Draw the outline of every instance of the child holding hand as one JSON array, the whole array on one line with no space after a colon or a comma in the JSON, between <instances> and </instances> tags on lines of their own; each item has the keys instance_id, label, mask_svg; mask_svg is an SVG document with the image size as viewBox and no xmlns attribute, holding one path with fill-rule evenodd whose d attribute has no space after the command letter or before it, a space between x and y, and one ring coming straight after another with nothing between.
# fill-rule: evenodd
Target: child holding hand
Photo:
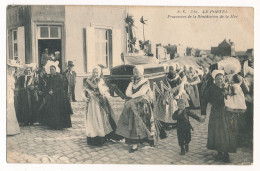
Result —
<instances>
[{"instance_id":1,"label":"child holding hand","mask_svg":"<svg viewBox=\"0 0 260 171\"><path fill-rule=\"evenodd\" d=\"M189 150L189 144L191 140L191 128L193 131L193 129L188 118L191 117L196 120L202 122L205 120L196 115L191 112L190 110L186 109L185 108L185 101L181 99L177 100L178 110L174 112L174 113L172 117L173 120L177 120L177 133L179 146L181 147L181 155L185 155L185 151L188 152Z\"/></svg>"}]
</instances>

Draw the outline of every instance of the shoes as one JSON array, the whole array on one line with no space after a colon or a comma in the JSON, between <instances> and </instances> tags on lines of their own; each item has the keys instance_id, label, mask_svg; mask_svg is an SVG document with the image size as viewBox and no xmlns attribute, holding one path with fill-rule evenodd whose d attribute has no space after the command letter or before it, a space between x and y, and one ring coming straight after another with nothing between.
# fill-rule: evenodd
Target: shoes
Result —
<instances>
[{"instance_id":1,"label":"shoes","mask_svg":"<svg viewBox=\"0 0 260 171\"><path fill-rule=\"evenodd\" d=\"M150 147L154 147L155 145L154 144L154 140L149 140Z\"/></svg>"},{"instance_id":2,"label":"shoes","mask_svg":"<svg viewBox=\"0 0 260 171\"><path fill-rule=\"evenodd\" d=\"M224 153L223 162L226 163L230 163L229 154L228 153Z\"/></svg>"},{"instance_id":3,"label":"shoes","mask_svg":"<svg viewBox=\"0 0 260 171\"><path fill-rule=\"evenodd\" d=\"M76 102L78 101L74 99L74 100L71 101Z\"/></svg>"},{"instance_id":4,"label":"shoes","mask_svg":"<svg viewBox=\"0 0 260 171\"><path fill-rule=\"evenodd\" d=\"M183 146L181 148L181 155L185 155L185 150Z\"/></svg>"},{"instance_id":5,"label":"shoes","mask_svg":"<svg viewBox=\"0 0 260 171\"><path fill-rule=\"evenodd\" d=\"M217 157L216 155L215 161L223 160L223 156L222 152L218 152Z\"/></svg>"},{"instance_id":6,"label":"shoes","mask_svg":"<svg viewBox=\"0 0 260 171\"><path fill-rule=\"evenodd\" d=\"M189 152L189 145L187 143L185 146L185 151L188 152Z\"/></svg>"},{"instance_id":7,"label":"shoes","mask_svg":"<svg viewBox=\"0 0 260 171\"><path fill-rule=\"evenodd\" d=\"M131 147L129 151L129 153L132 153L138 150L138 147L134 149Z\"/></svg>"}]
</instances>

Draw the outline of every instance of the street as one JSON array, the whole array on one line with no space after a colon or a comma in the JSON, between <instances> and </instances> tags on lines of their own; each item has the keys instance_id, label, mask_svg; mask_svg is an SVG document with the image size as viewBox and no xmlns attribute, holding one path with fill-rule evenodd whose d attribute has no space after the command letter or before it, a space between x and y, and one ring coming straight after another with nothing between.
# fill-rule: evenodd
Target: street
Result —
<instances>
[{"instance_id":1,"label":"street","mask_svg":"<svg viewBox=\"0 0 260 171\"><path fill-rule=\"evenodd\" d=\"M166 139L160 140L154 148L149 147L148 144L140 145L138 151L131 153L128 152L129 147L123 142L107 142L101 147L94 147L87 145L84 126L85 122L84 118L85 116L83 109L85 104L82 102L73 102L72 105L74 113L72 116L72 128L61 130L51 130L45 126L35 125L27 127L21 127L21 133L17 135L7 137L7 163L55 163L60 164L64 163L81 164L85 163L88 164L167 164L180 165L184 164L195 165L201 164L206 165L221 165L225 163L215 160L216 151L206 150L208 116L207 116L205 123L200 123L195 120L190 119L192 125L194 129L192 133L192 139L190 145L190 151L183 156L180 155L180 147L178 146L177 133L175 128L167 132L168 136ZM237 153L230 154L231 164L238 165L250 165L253 161L253 153L251 149L247 148L238 148ZM109 101L118 119L122 110L124 102L120 98L115 98Z\"/></svg>"}]
</instances>

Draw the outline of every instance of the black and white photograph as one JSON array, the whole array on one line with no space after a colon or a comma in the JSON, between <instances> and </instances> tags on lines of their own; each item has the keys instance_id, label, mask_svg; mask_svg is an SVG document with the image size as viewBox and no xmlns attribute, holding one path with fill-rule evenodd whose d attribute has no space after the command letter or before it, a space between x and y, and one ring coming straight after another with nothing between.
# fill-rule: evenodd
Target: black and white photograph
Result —
<instances>
[{"instance_id":1,"label":"black and white photograph","mask_svg":"<svg viewBox=\"0 0 260 171\"><path fill-rule=\"evenodd\" d=\"M132 164L159 165L254 165L254 159L254 64L254 7L178 6L160 6L66 5L10 5L6 7L6 160L7 164Z\"/></svg>"}]
</instances>

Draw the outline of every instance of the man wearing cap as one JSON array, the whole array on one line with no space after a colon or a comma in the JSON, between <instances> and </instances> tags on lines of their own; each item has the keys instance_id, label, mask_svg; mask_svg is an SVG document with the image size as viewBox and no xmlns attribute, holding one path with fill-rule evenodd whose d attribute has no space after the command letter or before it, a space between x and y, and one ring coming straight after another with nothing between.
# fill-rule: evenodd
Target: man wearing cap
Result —
<instances>
[{"instance_id":1,"label":"man wearing cap","mask_svg":"<svg viewBox=\"0 0 260 171\"><path fill-rule=\"evenodd\" d=\"M64 73L67 79L67 87L65 84L65 89L66 89L68 90L64 90L68 92L70 99L74 102L76 102L75 95L75 91L76 77L76 73L73 69L74 67L74 65L72 61L68 61L68 69L64 72L66 73Z\"/></svg>"}]
</instances>

